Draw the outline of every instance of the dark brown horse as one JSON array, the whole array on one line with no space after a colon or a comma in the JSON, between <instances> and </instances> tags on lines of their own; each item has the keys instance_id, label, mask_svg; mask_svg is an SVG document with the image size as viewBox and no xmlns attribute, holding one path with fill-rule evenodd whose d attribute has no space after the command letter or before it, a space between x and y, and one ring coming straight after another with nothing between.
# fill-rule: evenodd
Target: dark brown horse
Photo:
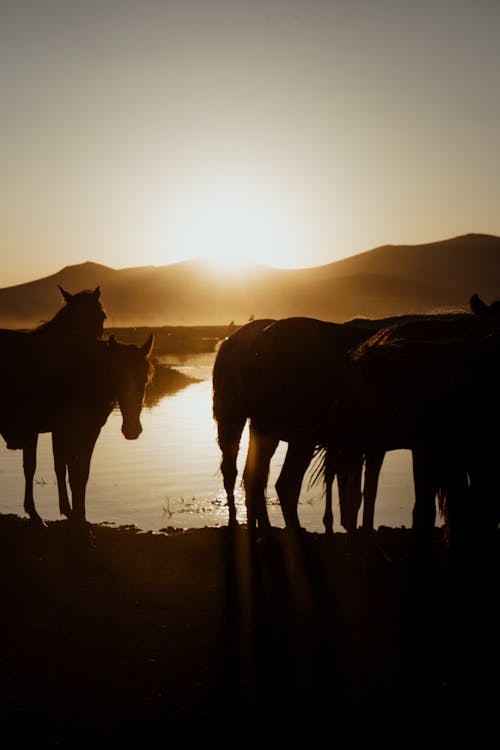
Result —
<instances>
[{"instance_id":1,"label":"dark brown horse","mask_svg":"<svg viewBox=\"0 0 500 750\"><path fill-rule=\"evenodd\" d=\"M343 478L348 484L348 492L340 493L341 513L344 527L350 531L357 527L357 516L363 500L363 514L362 527L364 531L374 531L374 510L380 472L386 451L377 449L363 455L340 457L333 451L326 450L323 454L326 492L326 503L325 518L333 519L331 510L332 500L331 490L337 467L340 467L339 484ZM447 319L440 316L432 316L426 319L409 320L399 325L381 329L359 349L398 340L435 341L479 339L489 332L496 330L500 324L500 303L496 301L489 305L483 302L476 293L470 300L472 315L459 316L455 319ZM412 513L414 536L420 541L429 539L436 520L436 500L439 493L439 470L429 452L416 446L412 451L413 472L415 491L415 501ZM364 487L361 493L361 476L364 464ZM351 471L346 473L344 466L348 460Z\"/></svg>"},{"instance_id":2,"label":"dark brown horse","mask_svg":"<svg viewBox=\"0 0 500 750\"><path fill-rule=\"evenodd\" d=\"M59 335L36 336L30 333L0 331L0 342L6 365L0 382L0 431L7 443L23 447L39 432L52 432L55 455L61 467L67 468L72 497L72 519L79 528L85 527L85 492L93 450L101 429L116 404L122 413L122 432L127 439L136 439L141 433L140 415L146 386L152 375L153 367L149 359L153 341L152 334L142 347L118 343L113 336L107 341L82 340L73 336Z\"/></svg>"},{"instance_id":3,"label":"dark brown horse","mask_svg":"<svg viewBox=\"0 0 500 750\"><path fill-rule=\"evenodd\" d=\"M498 332L489 335L435 340L383 336L369 340L350 356L352 389L344 401L337 404L333 414L335 428L330 437L331 445L347 451L351 450L369 453L373 450L411 449L420 456L420 469L430 482L431 494L426 497L434 505L436 492L444 497L449 538L455 548L463 550L466 530L472 528L480 544L488 542L496 532L500 518L500 506L496 489L495 460L500 446L494 434L485 428L490 420L494 425L500 413L500 399L498 395L498 379L500 375L500 336Z\"/></svg>"},{"instance_id":4,"label":"dark brown horse","mask_svg":"<svg viewBox=\"0 0 500 750\"><path fill-rule=\"evenodd\" d=\"M354 530L362 496L364 500L363 529L373 530L374 507L379 475L385 453L384 448L379 445L373 446L367 451L341 448L337 445L324 453L324 466L326 490L326 498L324 522L327 532L332 530L333 517L331 492L333 479L338 478L342 525L349 531ZM471 301L471 306L476 315L409 317L407 321L375 333L373 340L389 340L393 338L427 339L439 341L451 338L477 337L498 325L499 306L497 302L487 307L475 294ZM415 539L429 539L435 521L436 509L436 496L439 490L439 473L431 453L417 445L412 451L414 467L415 501L413 512L413 527ZM297 502L304 473L310 459L311 447L301 449L299 445L289 445L284 465L276 486L279 495L294 496ZM365 467L365 480L363 494L361 490L361 482L363 463ZM483 324L478 323L479 316L484 320Z\"/></svg>"},{"instance_id":5,"label":"dark brown horse","mask_svg":"<svg viewBox=\"0 0 500 750\"><path fill-rule=\"evenodd\" d=\"M317 445L328 431L326 422L333 402L343 395L347 377L343 364L350 350L366 340L377 326L397 322L435 320L437 316L403 316L399 318L377 321L358 321L342 326L309 319L290 319L252 330L252 336L244 337L244 327L239 333L246 346L239 370L233 363L227 371L238 371L238 388L229 400L240 406L223 409L220 404L228 400L226 393L218 390L218 383L214 379L214 403L219 402L218 408L214 409L219 435L231 432L231 416L238 411L238 421L233 421L234 433L240 435L246 416L251 418L249 451L244 477L250 526L257 522L264 527L269 526L264 497L270 460L280 439L289 442L284 465L276 486L287 525L298 527L297 505L302 479ZM343 465L344 478L354 476L354 488L359 479L364 454L337 450L335 456L334 473ZM462 325L461 321L476 324L472 314L444 316L443 325ZM232 445L232 475L224 486L233 486L239 438L228 442ZM222 371L230 359L229 338L224 360L218 364ZM377 464L379 469L385 451L377 448ZM235 341L230 349L234 358L240 356ZM222 467L224 475L225 443L219 440L223 454ZM218 373L218 381L224 380ZM334 456L333 448L328 455Z\"/></svg>"},{"instance_id":6,"label":"dark brown horse","mask_svg":"<svg viewBox=\"0 0 500 750\"><path fill-rule=\"evenodd\" d=\"M218 441L222 454L221 468L229 505L230 521L235 519L234 486L237 473L236 463L241 435L246 422L250 417L250 441L244 476L249 527L259 526L269 528L269 523L264 496L270 461L280 439L289 442L287 461L292 464L300 456L305 471L318 440L318 414L310 413L317 394L327 392L327 380L335 376L335 362L369 335L362 327L358 329L306 318L295 318L282 321L258 320L244 326L223 343L218 352L213 370L213 404L218 433ZM294 502L283 502L282 507L288 525L295 525L296 509ZM292 491L287 486L280 489L280 501ZM291 476L284 470L282 477Z\"/></svg>"},{"instance_id":7,"label":"dark brown horse","mask_svg":"<svg viewBox=\"0 0 500 750\"><path fill-rule=\"evenodd\" d=\"M99 340L103 334L103 327L106 314L100 300L100 287L72 294L59 285L60 291L65 303L52 319L39 326L32 332L37 335L49 335L64 334L73 335L84 340ZM34 433L31 438L23 447L23 468L25 480L24 507L25 511L33 521L43 525L43 521L36 511L33 492L34 478L36 467L36 457L38 438L38 434ZM66 477L66 467L54 449L54 463L58 489L59 504L60 514L68 517L72 514L67 490Z\"/></svg>"}]
</instances>

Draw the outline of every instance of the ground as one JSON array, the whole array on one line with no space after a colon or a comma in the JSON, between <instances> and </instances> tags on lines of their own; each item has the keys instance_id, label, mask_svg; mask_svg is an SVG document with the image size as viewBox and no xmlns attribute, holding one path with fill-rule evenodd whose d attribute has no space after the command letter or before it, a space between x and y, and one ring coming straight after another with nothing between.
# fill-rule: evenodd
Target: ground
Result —
<instances>
[{"instance_id":1,"label":"ground","mask_svg":"<svg viewBox=\"0 0 500 750\"><path fill-rule=\"evenodd\" d=\"M68 522L51 522L46 529L34 529L26 519L0 515L1 592L1 734L3 747L67 748L190 747L210 748L331 747L347 742L352 749L369 743L398 748L435 747L472 735L478 748L496 725L499 645L498 546L474 565L452 568L439 530L427 556L412 555L409 530L380 528L372 540L348 549L345 535L305 534L300 544L292 543L285 531L276 529L272 539L250 546L246 527L141 533L135 528L94 527L96 546L91 550L76 544Z\"/></svg>"}]
</instances>

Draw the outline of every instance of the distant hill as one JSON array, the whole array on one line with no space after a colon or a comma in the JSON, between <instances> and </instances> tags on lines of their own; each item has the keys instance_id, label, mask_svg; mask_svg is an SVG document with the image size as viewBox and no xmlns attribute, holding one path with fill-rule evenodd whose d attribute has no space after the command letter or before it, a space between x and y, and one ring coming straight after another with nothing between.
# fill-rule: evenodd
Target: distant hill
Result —
<instances>
[{"instance_id":1,"label":"distant hill","mask_svg":"<svg viewBox=\"0 0 500 750\"><path fill-rule=\"evenodd\" d=\"M0 326L14 328L35 326L51 317L62 304L57 284L72 292L100 285L102 300L108 312L108 326L219 325L234 321L240 325L251 317L311 316L334 321L342 321L356 316L377 317L406 313L418 313L452 309L467 309L470 295L476 291L489 302L500 295L500 238L492 235L468 234L442 241L419 245L385 245L324 266L298 270L279 270L255 265L239 280L209 274L205 260L194 260L157 267L151 266L117 270L91 262L66 267L51 276L0 290Z\"/></svg>"}]
</instances>

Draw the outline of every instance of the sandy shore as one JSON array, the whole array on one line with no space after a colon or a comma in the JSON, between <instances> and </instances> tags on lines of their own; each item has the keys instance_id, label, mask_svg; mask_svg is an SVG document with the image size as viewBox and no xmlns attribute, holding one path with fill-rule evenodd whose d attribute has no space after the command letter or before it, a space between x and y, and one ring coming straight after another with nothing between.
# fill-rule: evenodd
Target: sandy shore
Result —
<instances>
[{"instance_id":1,"label":"sandy shore","mask_svg":"<svg viewBox=\"0 0 500 750\"><path fill-rule=\"evenodd\" d=\"M26 519L0 515L2 719L3 747L69 748L152 747L246 748L335 746L348 741L351 748L374 742L401 748L447 746L452 738L475 734L475 747L482 747L479 735L495 727L498 709L499 607L498 547L466 575L451 572L438 529L428 558L416 562L410 554L410 533L405 529L379 529L373 543L348 552L343 534L329 541L321 534L306 534L301 547L292 546L284 530L277 530L272 541L251 548L244 526L232 534L226 529L205 529L165 534L139 533L135 528L94 527L97 548L85 551L76 546L67 522L51 522L46 530L35 530Z\"/></svg>"}]
</instances>

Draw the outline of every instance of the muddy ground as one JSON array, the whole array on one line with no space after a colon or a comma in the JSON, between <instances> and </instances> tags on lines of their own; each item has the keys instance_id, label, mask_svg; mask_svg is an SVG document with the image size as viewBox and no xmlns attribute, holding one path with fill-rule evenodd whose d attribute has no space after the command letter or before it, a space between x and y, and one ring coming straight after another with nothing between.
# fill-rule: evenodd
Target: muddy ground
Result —
<instances>
[{"instance_id":1,"label":"muddy ground","mask_svg":"<svg viewBox=\"0 0 500 750\"><path fill-rule=\"evenodd\" d=\"M498 727L499 607L498 545L480 560L457 569L450 565L439 529L430 551L423 557L412 556L409 530L380 528L372 541L348 550L345 535L305 534L301 544L292 544L285 531L277 530L271 540L251 546L244 526L231 533L227 528L141 534L136 528L94 527L96 549L85 549L75 542L68 522L51 522L45 530L34 529L26 519L0 515L1 594L1 747L61 748L184 747L210 748L325 747L366 747L368 743L401 748L450 746L451 741L473 737L476 748Z\"/></svg>"}]
</instances>

